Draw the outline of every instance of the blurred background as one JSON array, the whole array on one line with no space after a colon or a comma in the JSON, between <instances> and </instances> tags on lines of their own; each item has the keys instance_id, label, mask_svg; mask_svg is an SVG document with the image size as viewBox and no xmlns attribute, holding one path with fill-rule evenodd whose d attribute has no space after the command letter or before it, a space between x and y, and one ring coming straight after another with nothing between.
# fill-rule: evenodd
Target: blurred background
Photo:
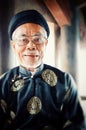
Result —
<instances>
[{"instance_id":1,"label":"blurred background","mask_svg":"<svg viewBox=\"0 0 86 130\"><path fill-rule=\"evenodd\" d=\"M50 29L50 33L49 42L44 60L45 63L52 65L58 68L71 74L73 77L77 85L78 91L81 98L82 104L84 110L86 114L86 66L86 0L0 0L0 75L1 75L9 69L18 65L18 63L11 49L8 34L8 25L11 18L14 14L20 11L28 9L35 9L39 11L46 19L49 25Z\"/></svg>"}]
</instances>

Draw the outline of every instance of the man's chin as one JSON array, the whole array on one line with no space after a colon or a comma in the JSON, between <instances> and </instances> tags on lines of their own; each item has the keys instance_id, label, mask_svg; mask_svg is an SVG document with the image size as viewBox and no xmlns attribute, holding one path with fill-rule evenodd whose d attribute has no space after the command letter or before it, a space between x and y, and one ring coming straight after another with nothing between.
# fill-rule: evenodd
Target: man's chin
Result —
<instances>
[{"instance_id":1,"label":"man's chin","mask_svg":"<svg viewBox=\"0 0 86 130\"><path fill-rule=\"evenodd\" d=\"M22 64L20 65L27 69L30 68L34 68L34 69L38 67L41 63L36 63L38 64Z\"/></svg>"}]
</instances>

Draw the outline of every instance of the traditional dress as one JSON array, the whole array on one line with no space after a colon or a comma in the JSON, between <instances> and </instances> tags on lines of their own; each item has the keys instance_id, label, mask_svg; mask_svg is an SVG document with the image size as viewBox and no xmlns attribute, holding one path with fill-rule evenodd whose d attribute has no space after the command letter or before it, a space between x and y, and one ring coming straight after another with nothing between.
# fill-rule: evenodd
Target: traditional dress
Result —
<instances>
[{"instance_id":1,"label":"traditional dress","mask_svg":"<svg viewBox=\"0 0 86 130\"><path fill-rule=\"evenodd\" d=\"M29 71L25 70L23 67L19 66L12 69L4 74L0 77L0 130L86 130L85 128L83 112L81 107L80 104L77 92L76 86L71 76L71 75L68 74L48 65L45 64L40 66L38 70L35 74L33 74Z\"/></svg>"}]
</instances>

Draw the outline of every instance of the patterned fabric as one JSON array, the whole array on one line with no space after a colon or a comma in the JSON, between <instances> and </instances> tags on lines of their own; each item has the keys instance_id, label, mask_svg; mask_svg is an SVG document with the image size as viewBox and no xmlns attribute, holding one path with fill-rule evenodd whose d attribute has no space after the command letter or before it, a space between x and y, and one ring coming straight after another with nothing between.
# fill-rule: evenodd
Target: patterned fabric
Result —
<instances>
[{"instance_id":1,"label":"patterned fabric","mask_svg":"<svg viewBox=\"0 0 86 130\"><path fill-rule=\"evenodd\" d=\"M0 78L0 130L86 130L84 122L84 118L83 113L78 97L76 86L71 75L70 75L59 70L46 64L43 66L33 75L28 71L23 68L18 66L19 67L14 68L7 72L2 76Z\"/></svg>"}]
</instances>

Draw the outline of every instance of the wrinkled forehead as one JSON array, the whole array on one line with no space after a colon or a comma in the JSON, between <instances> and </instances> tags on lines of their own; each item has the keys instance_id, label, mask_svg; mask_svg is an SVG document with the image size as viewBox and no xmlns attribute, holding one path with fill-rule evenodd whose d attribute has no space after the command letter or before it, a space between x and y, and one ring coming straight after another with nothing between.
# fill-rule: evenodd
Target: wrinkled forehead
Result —
<instances>
[{"instance_id":1,"label":"wrinkled forehead","mask_svg":"<svg viewBox=\"0 0 86 130\"><path fill-rule=\"evenodd\" d=\"M17 28L15 30L12 35L12 39L17 38L21 36L25 36L23 35L28 36L38 35L42 35L42 36L47 38L47 34L44 28L37 24L29 23L25 23L27 24L23 24Z\"/></svg>"}]
</instances>

